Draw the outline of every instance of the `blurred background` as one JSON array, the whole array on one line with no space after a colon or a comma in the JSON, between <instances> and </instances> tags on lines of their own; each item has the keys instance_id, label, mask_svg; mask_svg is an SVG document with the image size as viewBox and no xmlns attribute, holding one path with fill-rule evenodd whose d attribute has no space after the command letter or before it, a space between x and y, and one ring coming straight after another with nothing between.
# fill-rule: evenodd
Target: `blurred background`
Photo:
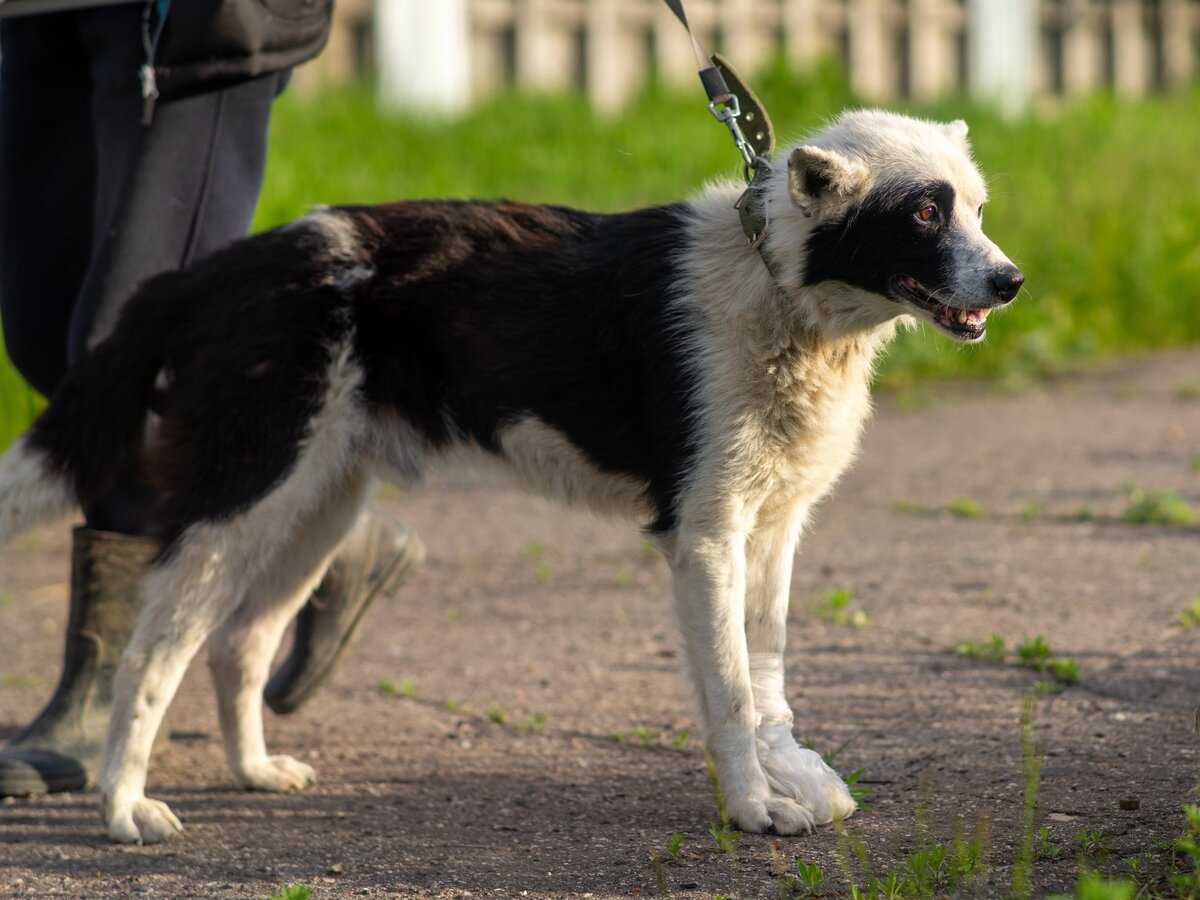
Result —
<instances>
[{"instance_id":1,"label":"blurred background","mask_svg":"<svg viewBox=\"0 0 1200 900\"><path fill-rule=\"evenodd\" d=\"M993 195L984 219L988 232L1026 272L1028 291L1013 311L996 321L984 346L963 348L922 329L903 336L879 370L882 388L904 390L936 377L988 378L1003 386L1018 386L1117 355L1200 341L1200 0L687 0L688 19L708 50L723 52L750 80L771 114L782 143L797 137L847 107L877 105L937 119L964 118ZM336 0L336 28L324 54L300 69L275 111L268 176L255 227L271 228L321 203L369 203L421 197L507 198L612 210L678 200L716 177L740 177L740 161L725 131L708 115L686 34L661 0ZM6 365L0 366L0 440L21 432L41 403Z\"/></svg>"}]
</instances>

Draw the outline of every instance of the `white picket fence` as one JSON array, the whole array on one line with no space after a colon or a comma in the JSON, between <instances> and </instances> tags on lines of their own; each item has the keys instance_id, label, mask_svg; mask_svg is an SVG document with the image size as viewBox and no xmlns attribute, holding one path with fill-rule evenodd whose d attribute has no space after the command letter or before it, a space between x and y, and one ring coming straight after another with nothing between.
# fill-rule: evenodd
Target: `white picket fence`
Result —
<instances>
[{"instance_id":1,"label":"white picket fence","mask_svg":"<svg viewBox=\"0 0 1200 900\"><path fill-rule=\"evenodd\" d=\"M1030 94L1071 94L1106 87L1128 97L1186 84L1197 75L1200 40L1200 0L684 0L693 29L709 49L724 52L741 70L749 72L781 53L800 70L825 56L842 62L854 89L867 99L882 101L904 96L926 101L953 90L979 88L980 55L995 54ZM543 91L584 90L601 111L625 106L653 74L666 83L694 85L695 63L685 32L661 0L373 0L338 0L340 24L323 65L330 72L355 69L344 60L370 43L361 37L374 31L374 54L381 70L392 71L401 102L416 102L449 79L459 85L451 107L508 87ZM420 8L421 34L402 33L415 21L405 7ZM1013 30L1010 17L1020 8L1026 11Z\"/></svg>"}]
</instances>

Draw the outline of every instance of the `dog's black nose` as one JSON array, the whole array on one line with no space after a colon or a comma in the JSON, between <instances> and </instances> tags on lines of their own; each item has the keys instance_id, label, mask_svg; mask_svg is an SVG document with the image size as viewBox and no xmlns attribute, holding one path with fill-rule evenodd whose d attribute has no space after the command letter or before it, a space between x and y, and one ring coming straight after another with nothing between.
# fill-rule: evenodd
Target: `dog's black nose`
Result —
<instances>
[{"instance_id":1,"label":"dog's black nose","mask_svg":"<svg viewBox=\"0 0 1200 900\"><path fill-rule=\"evenodd\" d=\"M1015 298L1024 282L1024 277L1022 273L1016 266L1010 264L996 270L990 277L990 282L998 297L1005 303L1010 302Z\"/></svg>"}]
</instances>

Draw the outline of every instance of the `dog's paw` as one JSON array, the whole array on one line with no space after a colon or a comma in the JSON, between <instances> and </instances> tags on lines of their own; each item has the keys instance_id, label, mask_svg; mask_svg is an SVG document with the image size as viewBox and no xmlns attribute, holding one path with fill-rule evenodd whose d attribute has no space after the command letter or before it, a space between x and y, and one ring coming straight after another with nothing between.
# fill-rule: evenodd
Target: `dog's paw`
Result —
<instances>
[{"instance_id":1,"label":"dog's paw","mask_svg":"<svg viewBox=\"0 0 1200 900\"><path fill-rule=\"evenodd\" d=\"M279 755L265 757L256 762L243 765L238 774L241 784L248 790L283 793L296 792L316 783L316 774L313 768L289 756Z\"/></svg>"},{"instance_id":2,"label":"dog's paw","mask_svg":"<svg viewBox=\"0 0 1200 900\"><path fill-rule=\"evenodd\" d=\"M132 844L151 844L160 842L183 831L182 824L165 803L143 797L127 805L111 806L104 811L108 835L114 842Z\"/></svg>"},{"instance_id":3,"label":"dog's paw","mask_svg":"<svg viewBox=\"0 0 1200 900\"><path fill-rule=\"evenodd\" d=\"M844 781L816 752L798 746L788 730L785 734L760 736L760 759L772 794L793 800L809 811L815 824L821 825L850 817L857 807Z\"/></svg>"},{"instance_id":4,"label":"dog's paw","mask_svg":"<svg viewBox=\"0 0 1200 900\"><path fill-rule=\"evenodd\" d=\"M813 816L808 810L792 799L776 796L770 796L762 799L753 798L732 802L727 801L727 809L731 822L744 832L757 833L774 833L780 835L793 835L812 832L815 825Z\"/></svg>"}]
</instances>

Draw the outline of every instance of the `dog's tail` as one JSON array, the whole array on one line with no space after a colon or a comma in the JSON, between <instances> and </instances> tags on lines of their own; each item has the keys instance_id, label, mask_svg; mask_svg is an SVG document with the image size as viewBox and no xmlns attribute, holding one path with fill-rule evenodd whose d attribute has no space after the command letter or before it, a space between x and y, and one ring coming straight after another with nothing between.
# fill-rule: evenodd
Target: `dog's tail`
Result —
<instances>
[{"instance_id":1,"label":"dog's tail","mask_svg":"<svg viewBox=\"0 0 1200 900\"><path fill-rule=\"evenodd\" d=\"M88 505L110 490L119 475L137 459L156 378L166 359L168 336L182 325L187 306L179 295L179 282L163 276L148 281L127 304L112 335L70 369L35 423L0 459L0 545L26 529L66 514L78 504Z\"/></svg>"}]
</instances>

